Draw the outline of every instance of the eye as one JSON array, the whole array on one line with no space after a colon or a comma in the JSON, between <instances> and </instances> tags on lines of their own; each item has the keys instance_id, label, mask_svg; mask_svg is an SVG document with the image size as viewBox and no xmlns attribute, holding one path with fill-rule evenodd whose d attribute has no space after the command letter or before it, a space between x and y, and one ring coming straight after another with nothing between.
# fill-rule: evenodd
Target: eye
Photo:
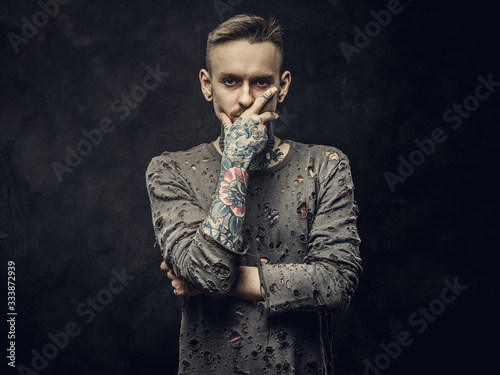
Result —
<instances>
[{"instance_id":1,"label":"eye","mask_svg":"<svg viewBox=\"0 0 500 375\"><path fill-rule=\"evenodd\" d=\"M227 78L223 80L223 83L228 86L234 86L236 84L236 80L232 78Z\"/></svg>"},{"instance_id":2,"label":"eye","mask_svg":"<svg viewBox=\"0 0 500 375\"><path fill-rule=\"evenodd\" d=\"M262 87L268 86L271 83L267 80L263 79L258 79L260 80L256 80L255 83L257 86Z\"/></svg>"}]
</instances>

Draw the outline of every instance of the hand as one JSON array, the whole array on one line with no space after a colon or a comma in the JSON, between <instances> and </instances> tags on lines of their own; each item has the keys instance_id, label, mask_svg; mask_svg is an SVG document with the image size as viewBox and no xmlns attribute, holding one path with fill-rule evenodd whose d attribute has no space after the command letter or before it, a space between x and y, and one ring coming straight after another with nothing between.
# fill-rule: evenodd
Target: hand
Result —
<instances>
[{"instance_id":1,"label":"hand","mask_svg":"<svg viewBox=\"0 0 500 375\"><path fill-rule=\"evenodd\" d=\"M162 270L167 272L167 276L171 281L172 286L174 289L174 294L179 297L189 297L198 295L203 293L198 290L190 286L189 284L177 277L173 271L169 269L165 262L162 262L160 266Z\"/></svg>"},{"instance_id":2,"label":"hand","mask_svg":"<svg viewBox=\"0 0 500 375\"><path fill-rule=\"evenodd\" d=\"M262 109L269 100L277 91L277 87L272 87L258 97L255 101L233 124L228 116L221 112L220 119L224 128L224 153L231 161L249 163L252 158L263 150L267 141L267 130L264 124L278 117L277 113L267 111L260 113Z\"/></svg>"}]
</instances>

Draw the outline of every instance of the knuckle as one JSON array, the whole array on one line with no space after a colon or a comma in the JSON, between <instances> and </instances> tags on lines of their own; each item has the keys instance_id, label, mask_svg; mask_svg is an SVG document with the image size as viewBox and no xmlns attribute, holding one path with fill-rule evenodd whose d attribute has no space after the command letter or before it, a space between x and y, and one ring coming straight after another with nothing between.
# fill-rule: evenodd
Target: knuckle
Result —
<instances>
[{"instance_id":1,"label":"knuckle","mask_svg":"<svg viewBox=\"0 0 500 375\"><path fill-rule=\"evenodd\" d=\"M255 125L259 126L259 124L262 124L262 117L259 115L252 115L254 116L250 116L252 117L250 118Z\"/></svg>"}]
</instances>

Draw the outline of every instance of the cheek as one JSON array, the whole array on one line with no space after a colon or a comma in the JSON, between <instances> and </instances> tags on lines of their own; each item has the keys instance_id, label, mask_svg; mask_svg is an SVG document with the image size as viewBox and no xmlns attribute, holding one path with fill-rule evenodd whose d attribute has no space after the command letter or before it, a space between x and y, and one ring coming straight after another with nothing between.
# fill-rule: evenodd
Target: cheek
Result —
<instances>
[{"instance_id":1,"label":"cheek","mask_svg":"<svg viewBox=\"0 0 500 375\"><path fill-rule=\"evenodd\" d=\"M230 108L230 97L229 99L227 95L219 95L219 92L215 92L215 89L213 93L214 102L214 106L216 110L226 110Z\"/></svg>"}]
</instances>

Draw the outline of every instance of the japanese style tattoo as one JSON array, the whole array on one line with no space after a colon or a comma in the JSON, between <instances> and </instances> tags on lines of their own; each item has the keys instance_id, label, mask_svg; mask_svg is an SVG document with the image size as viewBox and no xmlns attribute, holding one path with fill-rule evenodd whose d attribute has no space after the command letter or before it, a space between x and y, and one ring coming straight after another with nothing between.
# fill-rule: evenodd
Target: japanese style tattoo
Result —
<instances>
[{"instance_id":1,"label":"japanese style tattoo","mask_svg":"<svg viewBox=\"0 0 500 375\"><path fill-rule=\"evenodd\" d=\"M238 252L243 252L242 231L246 208L246 199L249 175L248 171L268 168L273 161L277 163L283 159L283 153L279 148L274 148L275 139L271 129L268 133L268 128L254 120L249 120L239 117L226 133L222 132L220 143L222 154L221 169L218 184L209 214L203 224L204 232L231 250Z\"/></svg>"}]
</instances>

